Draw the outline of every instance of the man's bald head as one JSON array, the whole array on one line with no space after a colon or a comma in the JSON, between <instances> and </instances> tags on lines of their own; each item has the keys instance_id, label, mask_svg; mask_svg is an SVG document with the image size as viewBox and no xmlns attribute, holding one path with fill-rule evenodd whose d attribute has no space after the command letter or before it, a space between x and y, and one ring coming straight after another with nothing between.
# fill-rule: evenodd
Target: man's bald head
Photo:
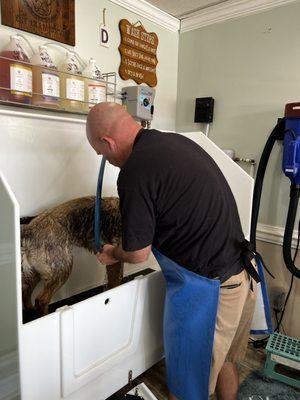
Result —
<instances>
[{"instance_id":1,"label":"man's bald head","mask_svg":"<svg viewBox=\"0 0 300 400\"><path fill-rule=\"evenodd\" d=\"M110 136L114 136L116 128L119 123L125 119L131 119L131 117L125 110L121 105L115 103L109 102L101 103L94 106L89 113L87 119L87 133L88 137L92 136L96 136L101 137L101 135L106 134Z\"/></svg>"},{"instance_id":2,"label":"man's bald head","mask_svg":"<svg viewBox=\"0 0 300 400\"><path fill-rule=\"evenodd\" d=\"M110 102L106 102L104 103L100 103L94 106L89 113L87 119L86 130L88 141L98 154L102 154L107 157L108 161L115 165L120 166L126 161L125 158L129 156L136 135L141 128L141 127L121 105Z\"/></svg>"}]
</instances>

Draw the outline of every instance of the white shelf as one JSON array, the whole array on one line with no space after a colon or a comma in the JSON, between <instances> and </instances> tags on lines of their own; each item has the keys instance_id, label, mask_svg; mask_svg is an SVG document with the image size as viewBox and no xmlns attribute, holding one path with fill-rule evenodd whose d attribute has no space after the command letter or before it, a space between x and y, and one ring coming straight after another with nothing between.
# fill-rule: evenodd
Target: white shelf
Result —
<instances>
[{"instance_id":1,"label":"white shelf","mask_svg":"<svg viewBox=\"0 0 300 400\"><path fill-rule=\"evenodd\" d=\"M9 116L13 116L33 119L46 120L56 121L69 122L79 124L86 124L86 115L79 113L78 114L56 109L52 110L40 107L35 109L33 106L20 105L12 103L6 103L0 102L0 115Z\"/></svg>"}]
</instances>

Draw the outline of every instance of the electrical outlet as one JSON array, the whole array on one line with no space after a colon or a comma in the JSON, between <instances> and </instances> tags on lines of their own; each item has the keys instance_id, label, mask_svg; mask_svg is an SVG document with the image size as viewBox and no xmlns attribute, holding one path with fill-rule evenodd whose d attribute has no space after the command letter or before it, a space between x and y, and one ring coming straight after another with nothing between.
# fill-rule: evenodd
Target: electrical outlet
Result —
<instances>
[{"instance_id":1,"label":"electrical outlet","mask_svg":"<svg viewBox=\"0 0 300 400\"><path fill-rule=\"evenodd\" d=\"M272 303L274 311L278 312L282 312L284 308L285 298L286 298L286 294L283 288L276 287L273 291L273 297L272 295L273 301Z\"/></svg>"}]
</instances>

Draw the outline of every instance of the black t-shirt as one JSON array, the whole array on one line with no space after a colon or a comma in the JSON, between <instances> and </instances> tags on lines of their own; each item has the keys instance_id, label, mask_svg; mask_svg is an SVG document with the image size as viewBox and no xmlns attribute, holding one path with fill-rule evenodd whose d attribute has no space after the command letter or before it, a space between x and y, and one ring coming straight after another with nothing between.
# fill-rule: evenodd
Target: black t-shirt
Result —
<instances>
[{"instance_id":1,"label":"black t-shirt","mask_svg":"<svg viewBox=\"0 0 300 400\"><path fill-rule=\"evenodd\" d=\"M230 276L238 273L243 269L240 259L240 244L244 238L234 197L224 176L212 158L196 143L182 135L142 129L137 136L130 156L120 171L118 179L118 188L122 221L122 243L124 251L135 251L152 244L163 254L187 269L210 278L221 277L230 270Z\"/></svg>"}]
</instances>

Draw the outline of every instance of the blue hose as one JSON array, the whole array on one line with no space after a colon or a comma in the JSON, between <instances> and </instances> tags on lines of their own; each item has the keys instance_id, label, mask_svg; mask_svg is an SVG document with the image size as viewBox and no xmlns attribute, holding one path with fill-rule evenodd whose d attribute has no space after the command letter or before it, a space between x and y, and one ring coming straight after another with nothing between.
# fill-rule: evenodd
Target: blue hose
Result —
<instances>
[{"instance_id":1,"label":"blue hose","mask_svg":"<svg viewBox=\"0 0 300 400\"><path fill-rule=\"evenodd\" d=\"M101 163L98 176L97 188L95 205L94 226L94 230L95 248L97 253L102 251L102 247L100 234L101 226L101 199L103 180L105 165L106 161L105 157L102 157Z\"/></svg>"}]
</instances>

